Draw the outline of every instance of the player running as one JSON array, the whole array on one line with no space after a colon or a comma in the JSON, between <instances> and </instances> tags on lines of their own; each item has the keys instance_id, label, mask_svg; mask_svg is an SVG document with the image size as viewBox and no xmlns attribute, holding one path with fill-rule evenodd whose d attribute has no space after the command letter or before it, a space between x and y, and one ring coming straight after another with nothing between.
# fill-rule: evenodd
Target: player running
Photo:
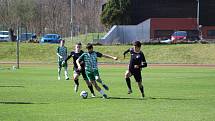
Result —
<instances>
[{"instance_id":1,"label":"player running","mask_svg":"<svg viewBox=\"0 0 215 121\"><path fill-rule=\"evenodd\" d=\"M125 74L125 79L127 84L128 90L128 94L131 94L132 93L130 77L133 75L137 83L138 83L139 89L141 91L142 97L146 96L144 94L144 88L142 84L142 79L141 72L142 68L147 67L147 63L145 59L145 57L143 53L140 49L141 49L141 43L139 41L135 41L133 45L133 48L131 48L124 52L124 59L125 57L125 56L129 51L131 56L130 58L130 62L128 68L128 69Z\"/></svg>"},{"instance_id":2,"label":"player running","mask_svg":"<svg viewBox=\"0 0 215 121\"><path fill-rule=\"evenodd\" d=\"M65 79L68 80L69 80L68 76L68 72L67 67L68 67L67 63L64 63L62 66L62 62L67 58L67 47L64 46L65 42L66 41L62 40L60 42L60 46L58 46L57 51L57 53L56 53L58 57L58 80L62 79L61 78L61 71L62 67L64 67Z\"/></svg>"},{"instance_id":3,"label":"player running","mask_svg":"<svg viewBox=\"0 0 215 121\"><path fill-rule=\"evenodd\" d=\"M80 61L83 60L85 64L85 69L86 75L88 79L100 93L105 98L107 98L107 96L101 88L97 85L96 81L100 82L101 84L102 82L100 78L98 70L97 57L101 57L110 58L116 60L117 60L117 57L115 57L108 55L93 51L93 45L89 43L88 43L86 48L88 49L88 52L83 53L76 61L79 70L82 69Z\"/></svg>"},{"instance_id":4,"label":"player running","mask_svg":"<svg viewBox=\"0 0 215 121\"><path fill-rule=\"evenodd\" d=\"M95 95L92 84L89 82L86 76L85 70L84 66L85 68L85 63L82 61L80 62L82 70L79 70L78 68L78 64L77 66L76 61L84 52L80 49L82 48L82 44L81 43L77 43L75 46L75 50L71 52L69 56L66 58L64 63L68 63L67 62L72 56L73 58L73 66L74 64L73 71L74 69L73 77L75 85L74 88L75 92L79 91L78 90L79 84L79 78L80 74L81 74L91 92L93 98L94 96L95 98Z\"/></svg>"}]
</instances>

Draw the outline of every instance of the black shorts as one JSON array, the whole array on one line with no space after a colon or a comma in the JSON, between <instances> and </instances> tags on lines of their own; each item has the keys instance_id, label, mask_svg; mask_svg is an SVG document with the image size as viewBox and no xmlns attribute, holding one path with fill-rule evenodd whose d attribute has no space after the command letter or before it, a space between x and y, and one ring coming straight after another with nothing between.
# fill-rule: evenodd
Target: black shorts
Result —
<instances>
[{"instance_id":1,"label":"black shorts","mask_svg":"<svg viewBox=\"0 0 215 121\"><path fill-rule=\"evenodd\" d=\"M79 70L76 68L74 68L74 74L76 74L80 75L80 73L85 81L88 80L84 69L80 70Z\"/></svg>"},{"instance_id":2,"label":"black shorts","mask_svg":"<svg viewBox=\"0 0 215 121\"><path fill-rule=\"evenodd\" d=\"M130 72L134 77L137 83L138 82L142 82L141 70L139 69L129 69Z\"/></svg>"}]
</instances>

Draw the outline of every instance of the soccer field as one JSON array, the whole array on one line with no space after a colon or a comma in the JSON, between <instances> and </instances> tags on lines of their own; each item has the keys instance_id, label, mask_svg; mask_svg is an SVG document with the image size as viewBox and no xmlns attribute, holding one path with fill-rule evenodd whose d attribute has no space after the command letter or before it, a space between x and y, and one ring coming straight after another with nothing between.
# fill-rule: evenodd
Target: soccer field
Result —
<instances>
[{"instance_id":1,"label":"soccer field","mask_svg":"<svg viewBox=\"0 0 215 121\"><path fill-rule=\"evenodd\" d=\"M56 65L32 65L30 66L25 66L18 70L13 70L0 65L0 121L97 121L176 121L213 121L215 117L215 67L180 67L150 66L142 71L144 79L143 83L145 87L145 91L146 97L143 99L140 98L140 93L133 78L132 79L133 94L129 95L127 93L127 87L124 78L124 74L126 66L113 65L111 66L100 65L100 73L101 77L109 86L110 90L106 92L110 98L104 100L96 90L96 98L81 99L79 95L80 91L83 90L89 91L82 78L80 78L80 85L79 92L75 93L73 89L73 81L57 80L57 70ZM70 65L70 77L72 72Z\"/></svg>"}]
</instances>

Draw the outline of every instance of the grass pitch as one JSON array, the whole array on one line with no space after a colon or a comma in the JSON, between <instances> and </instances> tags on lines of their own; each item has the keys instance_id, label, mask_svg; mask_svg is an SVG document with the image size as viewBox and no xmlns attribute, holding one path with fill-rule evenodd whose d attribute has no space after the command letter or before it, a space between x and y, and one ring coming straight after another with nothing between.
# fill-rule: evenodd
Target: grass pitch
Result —
<instances>
[{"instance_id":1,"label":"grass pitch","mask_svg":"<svg viewBox=\"0 0 215 121\"><path fill-rule=\"evenodd\" d=\"M172 45L143 45L141 50L144 52L146 59L148 63L160 63L187 64L215 64L215 44L176 44ZM25 62L56 63L57 61L56 50L58 45L56 44L46 44L24 43L20 43L20 62ZM117 61L103 58L99 59L99 62L124 63L128 63L129 59L129 54L127 55L125 59L124 60L123 53L123 52L127 50L129 48L133 46L129 45L123 45L119 46L115 45L116 46L96 46L95 45L94 50L105 54L109 54L115 56L116 56L120 59ZM0 45L0 62L16 62L16 43L12 42L1 42ZM66 44L69 52L73 50L74 48L74 43L68 42ZM85 46L84 44L83 46L83 50L86 51Z\"/></svg>"},{"instance_id":2,"label":"grass pitch","mask_svg":"<svg viewBox=\"0 0 215 121\"><path fill-rule=\"evenodd\" d=\"M103 121L211 121L215 119L215 87L215 73L215 68L207 67L157 67L153 66L143 70L142 73L144 80L143 84L145 85L146 98L141 100L139 91L133 77L132 80L133 93L130 95L127 94L127 88L123 77L126 67L127 66L119 66L115 65L111 66L100 66L100 74L102 78L109 86L110 90L106 92L111 99L102 99L99 93L96 90L96 98L81 99L79 95L80 91L83 90L89 91L82 78L80 78L80 86L78 94L73 92L73 80L66 81L66 80L57 81L57 69L55 65L47 65L25 66L18 70L13 70L7 66L1 65L0 74L0 121L96 121L94 120ZM72 71L70 67L70 76Z\"/></svg>"}]
</instances>

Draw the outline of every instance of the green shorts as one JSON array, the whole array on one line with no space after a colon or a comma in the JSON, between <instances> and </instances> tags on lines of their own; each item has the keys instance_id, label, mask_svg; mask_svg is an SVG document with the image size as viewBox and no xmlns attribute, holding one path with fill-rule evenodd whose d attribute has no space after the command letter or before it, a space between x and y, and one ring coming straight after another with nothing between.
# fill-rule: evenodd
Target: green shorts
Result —
<instances>
[{"instance_id":1,"label":"green shorts","mask_svg":"<svg viewBox=\"0 0 215 121\"><path fill-rule=\"evenodd\" d=\"M86 75L89 81L95 81L99 76L99 74L98 70L88 71L86 69Z\"/></svg>"},{"instance_id":2,"label":"green shorts","mask_svg":"<svg viewBox=\"0 0 215 121\"><path fill-rule=\"evenodd\" d=\"M58 67L67 67L68 65L66 61L65 64L62 65L62 62L64 61L58 61Z\"/></svg>"}]
</instances>

